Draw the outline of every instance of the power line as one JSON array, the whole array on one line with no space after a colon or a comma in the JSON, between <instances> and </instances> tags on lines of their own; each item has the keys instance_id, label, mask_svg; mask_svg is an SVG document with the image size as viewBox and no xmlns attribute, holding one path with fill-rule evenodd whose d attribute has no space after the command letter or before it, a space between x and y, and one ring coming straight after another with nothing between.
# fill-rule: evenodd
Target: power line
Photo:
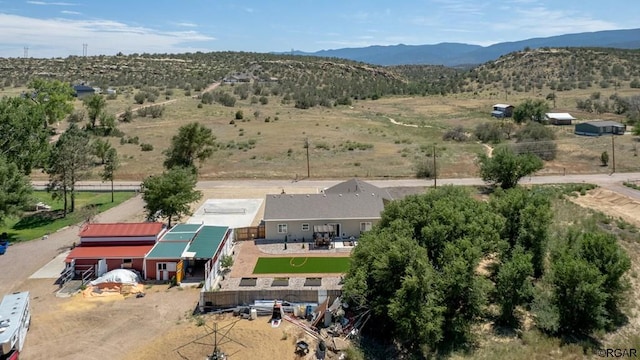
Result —
<instances>
[{"instance_id":1,"label":"power line","mask_svg":"<svg viewBox=\"0 0 640 360\"><path fill-rule=\"evenodd\" d=\"M29 47L25 46L24 49L24 58L28 58L28 55Z\"/></svg>"},{"instance_id":2,"label":"power line","mask_svg":"<svg viewBox=\"0 0 640 360\"><path fill-rule=\"evenodd\" d=\"M87 52L88 44L86 43L81 44L83 45L83 57L86 57L87 56Z\"/></svg>"}]
</instances>

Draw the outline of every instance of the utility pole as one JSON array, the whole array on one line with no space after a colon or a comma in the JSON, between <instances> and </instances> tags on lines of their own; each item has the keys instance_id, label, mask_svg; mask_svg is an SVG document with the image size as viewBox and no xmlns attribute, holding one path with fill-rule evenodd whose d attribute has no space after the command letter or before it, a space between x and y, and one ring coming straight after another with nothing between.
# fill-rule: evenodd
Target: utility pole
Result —
<instances>
[{"instance_id":1,"label":"utility pole","mask_svg":"<svg viewBox=\"0 0 640 360\"><path fill-rule=\"evenodd\" d=\"M436 151L436 145L433 145L433 170L434 184L434 188L438 187L437 186L437 176Z\"/></svg>"},{"instance_id":2,"label":"utility pole","mask_svg":"<svg viewBox=\"0 0 640 360\"><path fill-rule=\"evenodd\" d=\"M25 46L24 49L24 58L28 58L28 55L29 47Z\"/></svg>"},{"instance_id":3,"label":"utility pole","mask_svg":"<svg viewBox=\"0 0 640 360\"><path fill-rule=\"evenodd\" d=\"M83 45L83 57L86 57L87 56L87 52L88 44L86 43L81 44Z\"/></svg>"},{"instance_id":4,"label":"utility pole","mask_svg":"<svg viewBox=\"0 0 640 360\"><path fill-rule=\"evenodd\" d=\"M310 179L310 168L309 151L309 143L308 138L305 138L306 157L307 159L307 178Z\"/></svg>"},{"instance_id":5,"label":"utility pole","mask_svg":"<svg viewBox=\"0 0 640 360\"><path fill-rule=\"evenodd\" d=\"M612 173L615 173L616 170L615 166L615 134L612 134Z\"/></svg>"}]
</instances>

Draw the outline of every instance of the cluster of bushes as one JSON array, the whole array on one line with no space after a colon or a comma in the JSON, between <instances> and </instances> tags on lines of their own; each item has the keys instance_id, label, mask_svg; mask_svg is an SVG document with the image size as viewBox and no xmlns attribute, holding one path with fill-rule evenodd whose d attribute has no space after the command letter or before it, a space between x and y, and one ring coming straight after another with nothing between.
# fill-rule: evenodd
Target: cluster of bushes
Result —
<instances>
[{"instance_id":1,"label":"cluster of bushes","mask_svg":"<svg viewBox=\"0 0 640 360\"><path fill-rule=\"evenodd\" d=\"M236 149L246 151L252 149L256 147L257 140L253 139L250 139L246 141L239 141L237 142L233 140L229 141L224 147L226 149L233 150L231 149Z\"/></svg>"},{"instance_id":2,"label":"cluster of bushes","mask_svg":"<svg viewBox=\"0 0 640 360\"><path fill-rule=\"evenodd\" d=\"M148 106L140 108L136 112L138 117L145 117L150 116L155 119L156 118L161 118L165 110L165 106L163 105L151 105L153 106Z\"/></svg>"},{"instance_id":3,"label":"cluster of bushes","mask_svg":"<svg viewBox=\"0 0 640 360\"><path fill-rule=\"evenodd\" d=\"M158 97L160 94L159 90L156 88L146 88L142 90L141 90L134 95L134 101L138 104L142 104L146 101L151 102L155 102Z\"/></svg>"},{"instance_id":4,"label":"cluster of bushes","mask_svg":"<svg viewBox=\"0 0 640 360\"><path fill-rule=\"evenodd\" d=\"M140 143L139 138L138 136L131 137L125 136L124 136L120 138L120 143L121 145L128 144L133 144L137 145Z\"/></svg>"},{"instance_id":5,"label":"cluster of bushes","mask_svg":"<svg viewBox=\"0 0 640 360\"><path fill-rule=\"evenodd\" d=\"M362 151L371 149L373 148L373 144L356 142L349 140L348 139L345 143L341 143L339 147L341 151L347 151L362 150Z\"/></svg>"},{"instance_id":6,"label":"cluster of bushes","mask_svg":"<svg viewBox=\"0 0 640 360\"><path fill-rule=\"evenodd\" d=\"M462 126L458 126L453 129L451 129L447 131L443 134L443 140L447 141L451 140L459 142L463 142L469 139L463 127Z\"/></svg>"},{"instance_id":7,"label":"cluster of bushes","mask_svg":"<svg viewBox=\"0 0 640 360\"><path fill-rule=\"evenodd\" d=\"M201 95L201 103L208 104L212 104L214 101L224 106L230 107L234 107L236 102L235 96L223 91L219 90L214 92L206 92Z\"/></svg>"},{"instance_id":8,"label":"cluster of bushes","mask_svg":"<svg viewBox=\"0 0 640 360\"><path fill-rule=\"evenodd\" d=\"M536 122L528 122L524 127L517 131L515 135L517 139L516 143L511 146L515 153L520 154L528 153L536 155L543 160L548 161L555 159L557 152L557 145L554 141L556 137L554 131L550 128Z\"/></svg>"}]
</instances>

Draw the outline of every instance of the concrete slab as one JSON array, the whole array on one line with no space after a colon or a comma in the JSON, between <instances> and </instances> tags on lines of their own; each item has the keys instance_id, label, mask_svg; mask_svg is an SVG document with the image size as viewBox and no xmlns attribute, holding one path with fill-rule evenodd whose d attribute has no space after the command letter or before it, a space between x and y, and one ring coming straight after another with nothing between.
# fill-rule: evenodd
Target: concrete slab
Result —
<instances>
[{"instance_id":1,"label":"concrete slab","mask_svg":"<svg viewBox=\"0 0 640 360\"><path fill-rule=\"evenodd\" d=\"M33 279L55 279L59 278L61 274L65 267L65 259L70 251L65 251L57 256L52 260L34 273L28 278Z\"/></svg>"},{"instance_id":2,"label":"concrete slab","mask_svg":"<svg viewBox=\"0 0 640 360\"><path fill-rule=\"evenodd\" d=\"M239 228L251 226L263 202L263 199L208 199L191 217L187 222L193 224L200 224L220 226L227 226L230 228Z\"/></svg>"}]
</instances>

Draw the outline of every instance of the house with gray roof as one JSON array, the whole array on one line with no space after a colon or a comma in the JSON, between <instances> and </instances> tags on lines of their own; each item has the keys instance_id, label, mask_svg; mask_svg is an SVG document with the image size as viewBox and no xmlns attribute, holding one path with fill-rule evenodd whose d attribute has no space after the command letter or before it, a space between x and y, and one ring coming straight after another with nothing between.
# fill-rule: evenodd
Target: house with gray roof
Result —
<instances>
[{"instance_id":1,"label":"house with gray roof","mask_svg":"<svg viewBox=\"0 0 640 360\"><path fill-rule=\"evenodd\" d=\"M389 193L385 190L359 180L354 179L336 185L318 194L275 194L266 196L264 216L265 236L268 240L309 241L320 236L331 238L339 237L346 238L357 238L364 232L369 230L379 221L386 202L391 200Z\"/></svg>"},{"instance_id":2,"label":"house with gray roof","mask_svg":"<svg viewBox=\"0 0 640 360\"><path fill-rule=\"evenodd\" d=\"M594 136L599 136L607 134L612 134L623 135L626 130L626 125L615 121L604 120L600 121L590 121L579 123L575 125L575 134L579 135Z\"/></svg>"}]
</instances>

